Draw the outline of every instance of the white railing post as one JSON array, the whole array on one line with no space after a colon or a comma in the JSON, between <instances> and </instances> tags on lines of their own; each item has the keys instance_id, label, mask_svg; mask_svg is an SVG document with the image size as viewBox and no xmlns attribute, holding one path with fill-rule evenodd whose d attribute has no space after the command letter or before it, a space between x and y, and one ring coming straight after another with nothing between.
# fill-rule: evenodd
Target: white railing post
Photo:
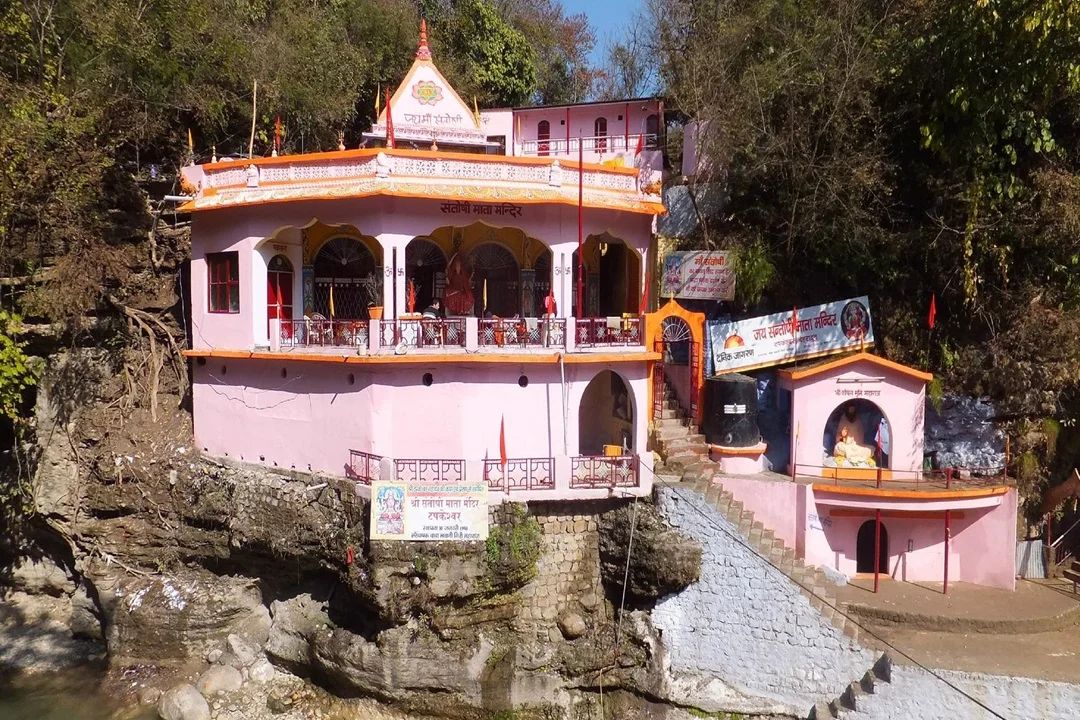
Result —
<instances>
[{"instance_id":1,"label":"white railing post","mask_svg":"<svg viewBox=\"0 0 1080 720\"><path fill-rule=\"evenodd\" d=\"M478 350L479 346L479 318L473 317L465 317L465 347L466 351L471 352Z\"/></svg>"},{"instance_id":2,"label":"white railing post","mask_svg":"<svg viewBox=\"0 0 1080 720\"><path fill-rule=\"evenodd\" d=\"M576 347L576 318L571 316L565 317L565 346L566 352L574 352Z\"/></svg>"},{"instance_id":3,"label":"white railing post","mask_svg":"<svg viewBox=\"0 0 1080 720\"><path fill-rule=\"evenodd\" d=\"M269 347L271 352L277 352L280 350L281 342L281 320L278 318L272 318L269 323Z\"/></svg>"}]
</instances>

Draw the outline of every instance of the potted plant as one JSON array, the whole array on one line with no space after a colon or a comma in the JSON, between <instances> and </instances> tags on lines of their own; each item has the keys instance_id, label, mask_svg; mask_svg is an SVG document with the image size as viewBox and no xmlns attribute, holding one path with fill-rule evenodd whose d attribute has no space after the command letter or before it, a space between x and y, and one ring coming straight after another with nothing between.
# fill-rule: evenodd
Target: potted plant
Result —
<instances>
[{"instance_id":1,"label":"potted plant","mask_svg":"<svg viewBox=\"0 0 1080 720\"><path fill-rule=\"evenodd\" d=\"M362 280L362 287L367 296L369 319L381 320L383 316L383 309L382 305L383 297L383 280L381 272L375 272Z\"/></svg>"}]
</instances>

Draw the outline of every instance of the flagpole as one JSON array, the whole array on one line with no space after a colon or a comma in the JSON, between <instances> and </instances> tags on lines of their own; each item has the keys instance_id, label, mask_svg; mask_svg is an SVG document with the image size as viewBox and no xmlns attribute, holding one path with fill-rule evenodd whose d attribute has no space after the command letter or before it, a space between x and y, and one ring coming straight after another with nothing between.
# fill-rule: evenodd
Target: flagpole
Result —
<instances>
[{"instance_id":1,"label":"flagpole","mask_svg":"<svg viewBox=\"0 0 1080 720\"><path fill-rule=\"evenodd\" d=\"M577 299L577 317L579 320L584 317L582 312L583 302L584 267L583 236L583 144L579 134L579 183L578 206L578 253L579 257L578 264Z\"/></svg>"}]
</instances>

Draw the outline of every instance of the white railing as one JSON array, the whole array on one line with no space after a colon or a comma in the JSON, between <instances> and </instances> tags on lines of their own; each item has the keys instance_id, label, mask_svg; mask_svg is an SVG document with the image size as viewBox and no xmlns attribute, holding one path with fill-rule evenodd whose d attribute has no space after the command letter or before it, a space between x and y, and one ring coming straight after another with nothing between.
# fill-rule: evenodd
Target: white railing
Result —
<instances>
[{"instance_id":1,"label":"white railing","mask_svg":"<svg viewBox=\"0 0 1080 720\"><path fill-rule=\"evenodd\" d=\"M623 348L634 353L644 349L644 317L630 314L624 316L605 318L527 318L485 319L458 317L439 319L402 318L395 320L332 319L271 319L270 324L271 350L320 349L335 353L347 349L351 353L374 353L417 350L450 353L534 351L542 349L573 352Z\"/></svg>"},{"instance_id":2,"label":"white railing","mask_svg":"<svg viewBox=\"0 0 1080 720\"><path fill-rule=\"evenodd\" d=\"M203 188L229 192L259 189L270 182L276 187L349 183L409 178L476 184L503 183L550 187L577 184L577 170L555 167L553 163L520 163L504 156L468 155L434 152L426 153L365 150L353 155L338 153L312 158L301 155L259 159L258 163L250 167L232 164L222 167L211 165L204 167ZM637 174L622 169L593 167L583 171L584 186L593 190L638 193ZM628 140L631 152L637 147L637 137L612 136L605 138L582 138L587 152L623 152ZM497 209L488 214L511 214L514 218L520 215L520 206L514 205L499 213ZM571 154L576 156L578 140L574 138ZM535 148L531 155L544 155ZM566 154L560 151L550 155Z\"/></svg>"},{"instance_id":3,"label":"white railing","mask_svg":"<svg viewBox=\"0 0 1080 720\"><path fill-rule=\"evenodd\" d=\"M584 154L613 154L637 151L640 137L643 150L658 150L658 136L654 134L639 135L633 134L628 136L624 135L614 135L564 138L553 138L545 140L522 140L522 154L526 156L545 156L576 157L579 151L579 143Z\"/></svg>"}]
</instances>

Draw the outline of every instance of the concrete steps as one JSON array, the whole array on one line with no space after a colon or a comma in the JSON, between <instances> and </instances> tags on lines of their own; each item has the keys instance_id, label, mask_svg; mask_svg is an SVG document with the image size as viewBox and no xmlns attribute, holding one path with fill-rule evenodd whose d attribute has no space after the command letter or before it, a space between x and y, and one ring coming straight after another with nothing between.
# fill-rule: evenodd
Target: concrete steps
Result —
<instances>
[{"instance_id":1,"label":"concrete steps","mask_svg":"<svg viewBox=\"0 0 1080 720\"><path fill-rule=\"evenodd\" d=\"M860 707L872 702L871 697L880 693L890 684L892 662L888 653L883 653L871 668L857 681L851 682L838 697L828 701L816 703L811 709L808 715L809 720L831 720L842 719L853 720L867 716L859 711Z\"/></svg>"},{"instance_id":2,"label":"concrete steps","mask_svg":"<svg viewBox=\"0 0 1080 720\"><path fill-rule=\"evenodd\" d=\"M692 428L674 418L664 418L654 422L654 445L665 462L668 474L680 474L682 484L691 486L736 527L746 543L768 562L772 564L797 584L799 590L816 610L846 636L855 641L859 641L859 630L853 621L846 619L836 608L836 586L816 567L808 566L796 556L795 550L789 547L728 492L724 490L718 464L710 460L704 436L692 433ZM673 393L669 388L665 398L670 404Z\"/></svg>"}]
</instances>

